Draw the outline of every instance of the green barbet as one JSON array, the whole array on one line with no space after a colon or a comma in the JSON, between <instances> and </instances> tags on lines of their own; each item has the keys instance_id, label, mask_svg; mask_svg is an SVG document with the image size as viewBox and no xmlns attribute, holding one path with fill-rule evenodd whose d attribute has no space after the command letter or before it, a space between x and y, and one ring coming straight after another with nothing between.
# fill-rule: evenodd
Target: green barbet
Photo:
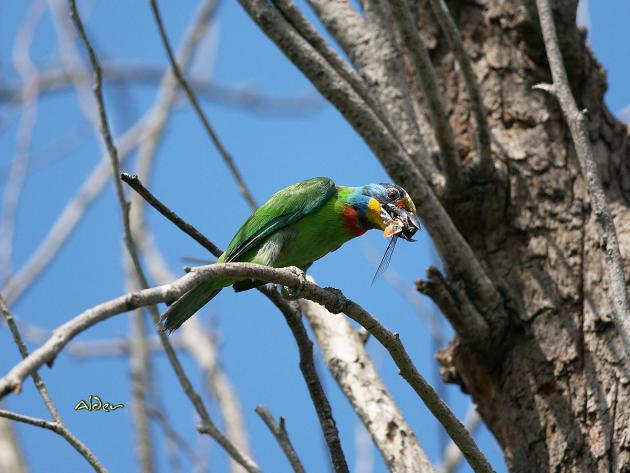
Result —
<instances>
[{"instance_id":1,"label":"green barbet","mask_svg":"<svg viewBox=\"0 0 630 473\"><path fill-rule=\"evenodd\" d=\"M276 267L295 266L306 271L314 261L337 249L343 244L371 229L382 229L386 237L393 236L393 242L399 236L410 241L420 226L414 204L405 190L395 184L370 184L359 187L338 186L329 178L319 177L297 183L275 193L247 219L234 236L223 254L218 258L217 263L232 262L247 262ZM249 289L265 283L261 281L243 280L205 281L184 295L168 308L162 318L164 330L174 331L225 287L233 284L236 291Z\"/></svg>"}]
</instances>

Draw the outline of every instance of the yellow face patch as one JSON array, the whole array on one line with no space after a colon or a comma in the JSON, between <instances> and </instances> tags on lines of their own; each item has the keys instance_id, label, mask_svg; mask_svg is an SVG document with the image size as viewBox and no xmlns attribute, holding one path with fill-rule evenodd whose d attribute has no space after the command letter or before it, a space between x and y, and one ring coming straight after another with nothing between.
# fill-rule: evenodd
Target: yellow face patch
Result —
<instances>
[{"instance_id":1,"label":"yellow face patch","mask_svg":"<svg viewBox=\"0 0 630 473\"><path fill-rule=\"evenodd\" d=\"M381 206L379 202L375 198L371 198L368 203L367 217L369 221L379 229L384 229L385 227L384 223L381 217Z\"/></svg>"}]
</instances>

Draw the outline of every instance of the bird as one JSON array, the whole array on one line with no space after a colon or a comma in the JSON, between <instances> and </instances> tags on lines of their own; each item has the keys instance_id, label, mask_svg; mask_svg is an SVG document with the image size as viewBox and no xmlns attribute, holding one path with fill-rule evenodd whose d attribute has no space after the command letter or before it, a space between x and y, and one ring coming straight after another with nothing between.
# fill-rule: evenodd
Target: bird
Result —
<instances>
[{"instance_id":1,"label":"bird","mask_svg":"<svg viewBox=\"0 0 630 473\"><path fill-rule=\"evenodd\" d=\"M325 177L316 177L296 183L273 194L266 202L256 209L238 230L216 263L239 262L255 263L278 268L282 267L295 266L306 272L313 262L334 251L347 242L371 229L381 229L386 237L393 236L392 243L399 237L410 241L420 227L415 205L405 190L396 184L381 183L354 187L336 185L332 179ZM168 308L161 318L162 330L172 333L220 292L225 287L232 285L237 292L263 285L265 281L239 280L217 280L203 282L183 295Z\"/></svg>"}]
</instances>

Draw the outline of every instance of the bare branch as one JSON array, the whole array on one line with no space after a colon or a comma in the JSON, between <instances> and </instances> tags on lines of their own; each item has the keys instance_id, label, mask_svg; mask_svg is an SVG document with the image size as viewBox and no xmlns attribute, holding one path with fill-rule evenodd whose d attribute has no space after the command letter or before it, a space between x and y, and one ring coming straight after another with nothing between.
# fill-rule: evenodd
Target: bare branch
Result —
<instances>
[{"instance_id":1,"label":"bare branch","mask_svg":"<svg viewBox=\"0 0 630 473\"><path fill-rule=\"evenodd\" d=\"M243 417L243 411L237 394L228 376L222 369L219 363L217 349L213 336L204 329L199 322L199 317L190 319L175 335L171 335L168 339L178 341L182 348L186 349L195 360L204 374L204 378L208 384L208 390L216 400L227 436L249 456L250 450L246 426ZM155 280L162 284L171 281L176 278L168 268L159 251L154 244L152 236L149 232L143 241L142 250L149 270ZM232 460L230 465L233 472L241 471L242 467Z\"/></svg>"},{"instance_id":2,"label":"bare branch","mask_svg":"<svg viewBox=\"0 0 630 473\"><path fill-rule=\"evenodd\" d=\"M126 173L121 173L121 179L131 187L159 212L170 221L185 233L190 236L213 255L218 257L222 254L222 250L215 245L195 228L183 220L174 212L167 207L160 201L143 185L138 176L130 175Z\"/></svg>"},{"instance_id":3,"label":"bare branch","mask_svg":"<svg viewBox=\"0 0 630 473\"><path fill-rule=\"evenodd\" d=\"M468 56L465 50L457 27L444 0L430 0L432 9L461 70L471 102L477 126L476 132L478 151L475 167L482 176L490 176L494 171L494 164L491 157L491 146L490 129L479 85L477 81Z\"/></svg>"},{"instance_id":4,"label":"bare branch","mask_svg":"<svg viewBox=\"0 0 630 473\"><path fill-rule=\"evenodd\" d=\"M553 80L553 92L559 103L570 129L578 159L589 193L591 203L602 240L602 248L605 252L610 288L610 293L613 303L613 320L621 338L626 357L630 360L630 302L624 273L623 260L620 252L615 224L608 206L594 157L590 141L586 115L586 111L578 109L570 88L559 45L551 8L549 0L536 0L545 46Z\"/></svg>"},{"instance_id":5,"label":"bare branch","mask_svg":"<svg viewBox=\"0 0 630 473\"><path fill-rule=\"evenodd\" d=\"M461 452L454 443L450 442L446 447L444 451L443 458L442 473L454 473L462 460L462 456ZM481 418L474 404L470 404L464 423L465 422L466 427L471 433L473 437L481 424Z\"/></svg>"},{"instance_id":6,"label":"bare branch","mask_svg":"<svg viewBox=\"0 0 630 473\"><path fill-rule=\"evenodd\" d=\"M25 457L15 431L15 424L4 417L0 416L0 471L8 473L28 473Z\"/></svg>"},{"instance_id":7,"label":"bare branch","mask_svg":"<svg viewBox=\"0 0 630 473\"><path fill-rule=\"evenodd\" d=\"M441 151L444 162L447 181L447 189L455 191L462 186L461 173L461 162L455 142L453 131L450 125L437 80L427 49L415 25L405 0L390 0L393 17L398 26L402 39L410 53L413 64L426 101L429 113L434 129L435 135Z\"/></svg>"},{"instance_id":8,"label":"bare branch","mask_svg":"<svg viewBox=\"0 0 630 473\"><path fill-rule=\"evenodd\" d=\"M30 48L34 34L45 9L45 3L40 0L32 3L27 13L22 26L17 34L13 52L14 65L19 74L24 85L22 93L22 111L16 135L16 152L12 162L2 200L0 228L0 282L4 282L10 275L12 271L13 244L17 209L30 160L30 149L32 136L38 113L38 90L36 80L37 70L30 57Z\"/></svg>"},{"instance_id":9,"label":"bare branch","mask_svg":"<svg viewBox=\"0 0 630 473\"><path fill-rule=\"evenodd\" d=\"M148 113L148 117L146 137L141 143L138 151L137 172L142 180L149 181L157 148L165 129L177 97L178 87L178 81L171 69L167 69L160 83L156 101ZM184 35L177 57L178 62L185 71L191 62L197 47L205 35L210 21L216 12L217 0L203 0L200 5ZM144 238L145 217L143 201L140 195L134 193L131 197L131 213L132 230L134 237L142 245Z\"/></svg>"},{"instance_id":10,"label":"bare branch","mask_svg":"<svg viewBox=\"0 0 630 473\"><path fill-rule=\"evenodd\" d=\"M82 456L88 461L95 471L102 473L106 473L107 471L94 455L75 437L62 425L57 422L53 422L41 419L23 415L2 409L0 409L0 417L2 417L19 422L50 430L56 433L62 437Z\"/></svg>"},{"instance_id":11,"label":"bare branch","mask_svg":"<svg viewBox=\"0 0 630 473\"><path fill-rule=\"evenodd\" d=\"M35 369L30 374L36 387L46 406L53 418L55 422L41 421L47 424L38 426L48 428L54 431L67 440L88 463L98 472L106 472L105 468L87 446L80 441L64 424L59 414L50 397L43 381ZM11 313L3 298L0 295L0 310L12 334L15 344L16 344L23 359L27 359L29 354ZM12 420L21 420L14 418ZM8 418L12 417L4 416Z\"/></svg>"},{"instance_id":12,"label":"bare branch","mask_svg":"<svg viewBox=\"0 0 630 473\"><path fill-rule=\"evenodd\" d=\"M243 409L235 389L230 380L219 364L217 347L210 334L202 328L198 318L192 318L180 330L181 344L195 360L204 374L208 386L208 390L214 398L219 409L227 437L245 453L251 456ZM232 460L231 466L232 471L241 471L242 467Z\"/></svg>"},{"instance_id":13,"label":"bare branch","mask_svg":"<svg viewBox=\"0 0 630 473\"><path fill-rule=\"evenodd\" d=\"M3 295L10 304L15 303L38 277L53 259L81 220L86 211L103 189L110 178L112 173L109 157L105 155L84 182L74 198L69 200L54 224L49 230L40 246L34 251L24 265L6 284L3 289ZM122 134L118 140L121 160L127 159L141 137L144 126L144 118Z\"/></svg>"},{"instance_id":14,"label":"bare branch","mask_svg":"<svg viewBox=\"0 0 630 473\"><path fill-rule=\"evenodd\" d=\"M56 329L52 337L25 359L12 368L0 381L0 397L18 389L24 378L52 359L73 337L91 326L116 314L143 306L174 300L206 280L245 279L268 281L302 291L302 296L323 305L332 313L343 312L364 327L385 347L400 370L401 375L421 398L437 419L441 422L473 468L479 472L492 472L491 467L462 424L419 373L405 349L398 334L392 333L359 305L343 296L338 289L322 288L306 280L303 271L293 267L280 269L248 263L224 263L193 268L184 276L170 284L143 290L122 296L91 308ZM207 432L207 426L203 424L202 429Z\"/></svg>"},{"instance_id":15,"label":"bare branch","mask_svg":"<svg viewBox=\"0 0 630 473\"><path fill-rule=\"evenodd\" d=\"M200 98L210 102L260 114L276 115L305 115L321 110L325 102L320 99L318 95L312 92L307 92L294 96L267 96L246 85L222 84L197 76L191 76L188 81L192 88ZM112 84L128 85L132 84L145 85L154 85L162 79L165 71L161 66L132 64L103 61L102 66L103 81ZM53 67L39 72L34 79L41 97L47 93L65 91L74 82L89 83L92 72L82 67ZM3 83L0 87L0 102L23 102L23 88L19 85Z\"/></svg>"},{"instance_id":16,"label":"bare branch","mask_svg":"<svg viewBox=\"0 0 630 473\"><path fill-rule=\"evenodd\" d=\"M434 471L430 461L422 449L411 427L407 422L379 375L370 359L360 335L350 325L346 318L332 314L319 304L302 299L300 305L316 337L324 358L333 376L348 399L382 455L389 471L399 473L414 471L430 473Z\"/></svg>"},{"instance_id":17,"label":"bare branch","mask_svg":"<svg viewBox=\"0 0 630 473\"><path fill-rule=\"evenodd\" d=\"M174 74L187 95L205 130L227 166L237 183L241 194L253 209L257 206L255 200L249 190L232 157L227 151L205 115L198 101L194 92L184 77L171 48L169 40L163 25L157 2L157 0L150 0L151 8L155 18L164 47L166 51Z\"/></svg>"},{"instance_id":18,"label":"bare branch","mask_svg":"<svg viewBox=\"0 0 630 473\"><path fill-rule=\"evenodd\" d=\"M291 465L295 473L306 473L295 450L290 440L285 424L285 419L281 416L278 424L276 423L270 411L265 406L258 406L255 410L269 429L282 449Z\"/></svg>"},{"instance_id":19,"label":"bare branch","mask_svg":"<svg viewBox=\"0 0 630 473\"><path fill-rule=\"evenodd\" d=\"M143 470L152 470L151 440L148 419L147 392L150 386L151 370L149 352L143 311L135 311L132 317L132 343L131 360L134 401L134 417L139 439L139 452L141 460L146 466ZM138 152L137 169L139 174L146 179L150 177L157 146L162 136L177 96L177 81L170 70L167 70L160 84L155 104L148 113L147 128L145 138L140 144ZM184 35L178 56L185 69L190 63L197 46L204 36L209 22L216 9L216 2L212 0L204 0L200 5ZM142 245L145 240L145 207L141 196L134 192L131 198L129 222L131 226L130 231L134 240ZM125 259L129 267L130 261ZM131 273L131 267L127 273Z\"/></svg>"},{"instance_id":20,"label":"bare branch","mask_svg":"<svg viewBox=\"0 0 630 473\"><path fill-rule=\"evenodd\" d=\"M161 410L152 406L148 406L148 411L149 415L157 420L162 428L167 438L169 439L185 453L191 461L195 463L196 468L200 471L209 471L205 465L205 461L199 456L182 436L175 430Z\"/></svg>"},{"instance_id":21,"label":"bare branch","mask_svg":"<svg viewBox=\"0 0 630 473\"><path fill-rule=\"evenodd\" d=\"M463 288L453 284L449 284L439 270L430 266L427 270L427 280L418 280L415 285L419 291L428 296L437 304L461 338L482 351L490 335L490 327L468 298Z\"/></svg>"},{"instance_id":22,"label":"bare branch","mask_svg":"<svg viewBox=\"0 0 630 473\"><path fill-rule=\"evenodd\" d=\"M371 109L377 115L392 137L398 139L397 133L363 80L339 55L334 49L328 45L324 39L302 14L292 0L274 0L273 2L287 20L293 27L349 85L357 94ZM330 31L335 31L338 36L345 35L354 28L363 29L363 21L352 13L345 0L336 2L336 11L339 15L343 12L343 21L347 27L337 31L334 25L336 20L331 15L326 16L332 23L326 23ZM421 155L414 161L435 189L443 187L443 179L432 160L427 158L426 150L419 149ZM331 2L318 2L313 0L312 4L317 10L318 14L326 15Z\"/></svg>"},{"instance_id":23,"label":"bare branch","mask_svg":"<svg viewBox=\"0 0 630 473\"><path fill-rule=\"evenodd\" d=\"M304 326L299 308L294 303L286 301L276 290L268 287L262 287L259 291L267 296L282 313L297 343L300 357L299 365L317 414L331 458L335 472L340 473L349 471L330 404L320 380L315 366L313 352L313 344L308 335Z\"/></svg>"}]
</instances>

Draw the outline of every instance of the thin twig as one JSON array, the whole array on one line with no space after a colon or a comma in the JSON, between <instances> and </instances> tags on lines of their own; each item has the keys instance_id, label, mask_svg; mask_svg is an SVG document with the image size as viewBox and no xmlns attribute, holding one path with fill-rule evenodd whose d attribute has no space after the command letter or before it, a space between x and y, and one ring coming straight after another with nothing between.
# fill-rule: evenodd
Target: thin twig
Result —
<instances>
[{"instance_id":1,"label":"thin twig","mask_svg":"<svg viewBox=\"0 0 630 473\"><path fill-rule=\"evenodd\" d=\"M460 67L472 105L472 109L477 125L476 133L478 153L474 166L481 176L491 176L494 171L494 164L491 158L491 148L490 129L479 85L477 81L468 55L465 50L457 27L444 0L430 0L431 6L456 60Z\"/></svg>"},{"instance_id":2,"label":"thin twig","mask_svg":"<svg viewBox=\"0 0 630 473\"><path fill-rule=\"evenodd\" d=\"M493 472L492 468L462 424L419 373L401 342L399 335L388 330L358 304L344 297L340 290L332 288L322 288L308 281L301 270L295 267L276 268L248 263L225 263L191 268L190 272L172 283L131 293L92 307L55 330L53 336L24 360L13 367L0 381L0 398L20 387L24 378L55 357L73 337L97 323L119 313L132 310L138 307L176 299L204 281L252 279L280 284L294 290L301 290L301 296L323 305L332 313L343 312L368 330L387 350L398 367L401 375L414 390L433 414L442 424L476 472ZM202 430L207 432L207 427L203 425Z\"/></svg>"},{"instance_id":3,"label":"thin twig","mask_svg":"<svg viewBox=\"0 0 630 473\"><path fill-rule=\"evenodd\" d=\"M313 354L313 344L308 335L304 326L299 308L293 303L286 301L275 289L265 286L260 289L282 313L297 343L300 357L299 365L317 414L324 436L335 472L342 473L349 471L330 404L320 380L315 366Z\"/></svg>"},{"instance_id":4,"label":"thin twig","mask_svg":"<svg viewBox=\"0 0 630 473\"><path fill-rule=\"evenodd\" d=\"M179 434L170 423L161 410L152 406L148 406L148 412L150 416L156 419L164 431L166 436L185 453L188 458L193 462L200 471L208 471L204 459L197 455L186 439Z\"/></svg>"},{"instance_id":5,"label":"thin twig","mask_svg":"<svg viewBox=\"0 0 630 473\"><path fill-rule=\"evenodd\" d=\"M250 450L246 426L243 417L243 410L237 394L228 376L222 369L219 363L216 343L211 334L206 331L199 322L199 318L191 318L178 332L175 336L171 335L170 339L178 340L182 348L188 351L192 357L196 361L203 373L208 386L208 390L216 400L227 437L249 455ZM142 250L149 270L155 280L161 284L174 280L175 276L171 273L159 250L155 247L153 237L149 232L143 242ZM239 472L243 469L232 460L230 466L232 471ZM209 260L203 263L208 264Z\"/></svg>"},{"instance_id":6,"label":"thin twig","mask_svg":"<svg viewBox=\"0 0 630 473\"><path fill-rule=\"evenodd\" d=\"M149 112L145 139L141 143L138 150L138 156L136 171L142 180L149 182L156 152L165 130L178 94L178 81L170 68L165 71L160 83L156 101ZM198 46L205 36L208 26L216 11L218 2L214 0L203 0L184 34L177 56L177 61L185 71L191 62ZM145 207L140 195L134 193L131 197L131 211L132 233L142 248L145 234Z\"/></svg>"},{"instance_id":7,"label":"thin twig","mask_svg":"<svg viewBox=\"0 0 630 473\"><path fill-rule=\"evenodd\" d=\"M218 257L222 254L222 250L215 245L199 231L179 217L178 215L167 207L160 201L145 187L137 176L126 173L121 173L121 180L126 183L139 194L152 206L165 217L179 228L185 233L190 236L202 246L215 256Z\"/></svg>"},{"instance_id":8,"label":"thin twig","mask_svg":"<svg viewBox=\"0 0 630 473\"><path fill-rule=\"evenodd\" d=\"M463 458L461 452L453 442L450 442L443 451L443 461L441 473L454 473L461 462L462 458ZM474 404L471 404L468 409L464 422L467 428L471 433L473 437L481 424L481 418Z\"/></svg>"},{"instance_id":9,"label":"thin twig","mask_svg":"<svg viewBox=\"0 0 630 473\"><path fill-rule=\"evenodd\" d=\"M247 85L227 84L207 80L199 75L194 75L188 78L188 82L200 98L213 103L255 113L276 116L298 116L311 114L322 109L325 102L314 92L306 92L293 96L272 96L264 95ZM128 85L154 85L163 78L164 70L161 66L146 64L132 64L102 61L103 79L105 83ZM88 83L92 72L82 67L69 68L55 66L39 72L34 79L40 95L65 91L75 81ZM23 101L23 86L4 82L0 86L0 102L18 103Z\"/></svg>"},{"instance_id":10,"label":"thin twig","mask_svg":"<svg viewBox=\"0 0 630 473\"><path fill-rule=\"evenodd\" d=\"M553 80L553 86L545 88L558 99L563 113L569 126L583 176L587 184L591 203L602 241L602 248L605 253L609 280L609 289L613 304L613 319L620 336L626 356L630 360L630 302L624 272L623 259L620 252L615 224L607 204L606 197L598 172L589 137L586 111L578 109L570 88L569 82L563 61L549 0L536 0L547 55Z\"/></svg>"},{"instance_id":11,"label":"thin twig","mask_svg":"<svg viewBox=\"0 0 630 473\"><path fill-rule=\"evenodd\" d=\"M61 418L49 395L46 387L37 370L33 370L30 374L47 408L55 422L42 421L55 427L51 429L50 426L40 425L40 427L48 428L56 432L70 443L73 448L98 472L105 472L106 469L88 447L82 442L66 427ZM27 348L23 341L18 328L10 311L4 299L0 295L0 310L12 334L14 341L24 361L29 355Z\"/></svg>"},{"instance_id":12,"label":"thin twig","mask_svg":"<svg viewBox=\"0 0 630 473\"><path fill-rule=\"evenodd\" d=\"M196 392L184 371L167 337L163 332L159 330L159 335L165 349L168 358L182 387L202 419L204 428L203 432L207 433L221 445L229 455L242 465L247 471L256 473L260 472L259 467L237 447L222 434L212 421L200 397ZM87 36L76 7L76 0L70 0L71 17L87 50L94 73L94 93L96 98L102 136L106 144L111 159L114 175L119 177L120 171L117 150L112 140L103 99L102 88L102 79L100 66L91 44ZM116 192L122 214L126 245L135 270L139 285L144 289L148 289L148 284L141 267L131 231L128 209L121 183L119 179L115 179ZM155 326L159 326L159 315L154 304L150 304L149 309Z\"/></svg>"},{"instance_id":13,"label":"thin twig","mask_svg":"<svg viewBox=\"0 0 630 473\"><path fill-rule=\"evenodd\" d=\"M425 98L431 120L444 162L447 181L447 190L456 191L462 186L461 169L461 162L455 142L453 130L450 125L433 66L426 47L412 19L406 0L390 0L392 15L399 28L403 41L410 52L415 71Z\"/></svg>"},{"instance_id":14,"label":"thin twig","mask_svg":"<svg viewBox=\"0 0 630 473\"><path fill-rule=\"evenodd\" d=\"M2 409L0 409L0 417L50 430L58 434L63 438L88 461L95 471L102 473L108 473L105 468L87 448L62 425L57 422L53 422L16 413Z\"/></svg>"},{"instance_id":15,"label":"thin twig","mask_svg":"<svg viewBox=\"0 0 630 473\"><path fill-rule=\"evenodd\" d=\"M141 461L148 466L143 470L149 470L153 468L150 452L151 447L146 394L151 377L151 371L148 342L146 336L146 329L143 311L135 311L132 317L132 348L130 361L132 369L133 391L134 395L133 412L139 440L139 452ZM138 149L137 172L146 179L150 177L157 148L177 98L177 82L171 71L167 70L161 80L155 103L148 114L146 133ZM178 56L185 69L191 61L197 46L204 37L209 22L216 10L217 1L213 0L204 0L201 4L190 25L186 30ZM145 206L141 196L134 192L130 200L129 218L133 239L143 246L145 241ZM126 261L129 266L130 261L127 257Z\"/></svg>"},{"instance_id":16,"label":"thin twig","mask_svg":"<svg viewBox=\"0 0 630 473\"><path fill-rule=\"evenodd\" d=\"M30 161L32 137L38 114L38 106L37 69L30 56L30 49L35 32L45 9L45 3L41 0L32 3L27 13L22 26L16 35L16 39L13 51L13 60L15 68L18 72L23 84L22 94L23 96L21 116L16 134L16 151L9 173L3 195L1 210L0 231L0 283L6 281L11 274L14 238L17 210Z\"/></svg>"},{"instance_id":17,"label":"thin twig","mask_svg":"<svg viewBox=\"0 0 630 473\"><path fill-rule=\"evenodd\" d=\"M151 370L145 333L143 311L134 311L131 317L131 335L134 340L130 354L132 398L131 411L137 439L136 448L142 471L149 473L154 472L154 450L149 417L147 411L147 392L151 387ZM97 134L101 135L109 156L113 175L118 176L120 172L120 162L117 149L113 141L107 117L107 111L104 105L102 87L102 71L79 16L74 0L70 4L70 15L87 51L94 74L94 83L93 90L96 100L96 115L94 111L94 104L90 99L87 85L74 80L80 105L86 118L92 122ZM114 178L115 189L122 214L125 243L129 254L122 257L125 262L127 285L129 290L134 288L135 273L140 285L142 280L141 269L130 227L129 210L120 181ZM59 39L62 61L67 65L80 62L80 57L74 42L74 33L70 24L60 10L61 2L54 4L54 17Z\"/></svg>"},{"instance_id":18,"label":"thin twig","mask_svg":"<svg viewBox=\"0 0 630 473\"><path fill-rule=\"evenodd\" d=\"M285 419L281 416L278 424L268 409L263 406L258 406L255 410L256 412L267 426L275 438L285 454L295 473L306 473L297 454L290 440L285 424Z\"/></svg>"},{"instance_id":19,"label":"thin twig","mask_svg":"<svg viewBox=\"0 0 630 473\"><path fill-rule=\"evenodd\" d=\"M15 423L1 416L0 417L0 471L11 473L28 473L25 456L18 437L16 434Z\"/></svg>"},{"instance_id":20,"label":"thin twig","mask_svg":"<svg viewBox=\"0 0 630 473\"><path fill-rule=\"evenodd\" d=\"M59 250L65 243L89 208L101 192L112 175L111 165L108 156L104 155L97 165L85 180L76 195L66 203L61 213L47 233L39 247L32 253L27 261L6 284L2 290L4 296L10 305L15 303L27 290L56 256ZM118 140L121 159L126 160L142 136L145 121L143 118L121 135Z\"/></svg>"},{"instance_id":21,"label":"thin twig","mask_svg":"<svg viewBox=\"0 0 630 473\"><path fill-rule=\"evenodd\" d=\"M227 166L237 183L241 194L252 208L256 208L257 204L250 192L232 157L227 151L205 115L193 90L185 79L172 50L168 37L164 28L158 5L156 0L150 0L150 4L155 18L164 47L166 51L174 74L187 95L205 130Z\"/></svg>"},{"instance_id":22,"label":"thin twig","mask_svg":"<svg viewBox=\"0 0 630 473\"><path fill-rule=\"evenodd\" d=\"M303 299L299 303L318 342L323 357L337 383L349 401L360 420L368 431L384 460L388 470L394 473L405 473L410 471L426 473L433 473L434 470L428 457L422 448L412 429L379 375L364 345L364 341L358 331L353 329L346 317L332 314L319 304Z\"/></svg>"}]
</instances>

